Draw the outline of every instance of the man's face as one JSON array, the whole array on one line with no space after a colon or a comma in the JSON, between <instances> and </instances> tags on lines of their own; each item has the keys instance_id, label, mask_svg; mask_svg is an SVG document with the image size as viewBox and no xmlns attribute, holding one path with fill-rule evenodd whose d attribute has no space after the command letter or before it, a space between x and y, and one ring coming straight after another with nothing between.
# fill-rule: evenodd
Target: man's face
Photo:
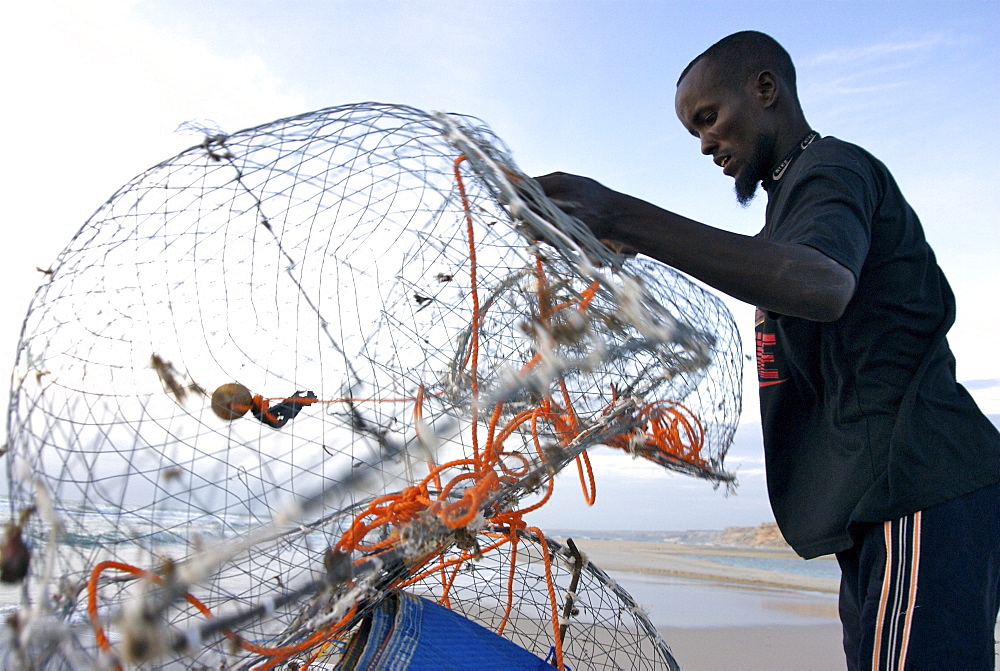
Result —
<instances>
[{"instance_id":1,"label":"man's face","mask_svg":"<svg viewBox=\"0 0 1000 671\"><path fill-rule=\"evenodd\" d=\"M734 178L737 201L746 207L754 197L758 184L765 178L774 160L773 149L775 143L773 133L768 132L763 114L763 106L754 95L749 83L745 88L724 84L723 79L714 75L712 63L702 59L691 69L678 86L675 98L675 109L679 119L691 134L700 139L702 152L713 157L725 174Z\"/></svg>"}]
</instances>

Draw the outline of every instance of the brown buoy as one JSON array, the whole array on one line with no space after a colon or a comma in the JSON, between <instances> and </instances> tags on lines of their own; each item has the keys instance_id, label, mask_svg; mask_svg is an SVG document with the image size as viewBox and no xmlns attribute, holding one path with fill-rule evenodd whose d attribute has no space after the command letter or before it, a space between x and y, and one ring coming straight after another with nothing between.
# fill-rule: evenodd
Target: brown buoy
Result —
<instances>
[{"instance_id":1,"label":"brown buoy","mask_svg":"<svg viewBox=\"0 0 1000 671\"><path fill-rule=\"evenodd\" d=\"M252 407L253 396L249 389L240 383L227 383L218 387L212 394L212 408L216 415L227 421L231 421L243 416Z\"/></svg>"}]
</instances>

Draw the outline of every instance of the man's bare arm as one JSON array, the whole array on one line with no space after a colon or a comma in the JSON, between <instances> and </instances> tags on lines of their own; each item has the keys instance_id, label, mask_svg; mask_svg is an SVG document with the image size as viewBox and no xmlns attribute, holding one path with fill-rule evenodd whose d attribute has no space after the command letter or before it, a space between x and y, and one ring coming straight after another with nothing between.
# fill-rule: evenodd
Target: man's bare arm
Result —
<instances>
[{"instance_id":1,"label":"man's bare arm","mask_svg":"<svg viewBox=\"0 0 1000 671\"><path fill-rule=\"evenodd\" d=\"M856 281L850 270L818 251L805 245L777 242L729 232L697 222L628 195L613 191L587 178L556 173L538 179L550 197L562 208L588 225L598 238L624 245L676 268L735 298L773 312L818 321L833 321L840 317L853 295Z\"/></svg>"}]
</instances>

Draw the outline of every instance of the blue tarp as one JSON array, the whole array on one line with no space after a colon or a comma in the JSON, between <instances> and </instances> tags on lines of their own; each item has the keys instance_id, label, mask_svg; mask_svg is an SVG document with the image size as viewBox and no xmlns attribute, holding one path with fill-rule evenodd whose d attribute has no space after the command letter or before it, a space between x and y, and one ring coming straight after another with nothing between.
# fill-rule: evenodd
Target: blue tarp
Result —
<instances>
[{"instance_id":1,"label":"blue tarp","mask_svg":"<svg viewBox=\"0 0 1000 671\"><path fill-rule=\"evenodd\" d=\"M492 671L499 669L514 671L550 671L554 668L538 657L479 624L431 601L403 592L397 592L385 598L373 612L367 616L353 637L337 669L341 671L438 671L451 669Z\"/></svg>"}]
</instances>

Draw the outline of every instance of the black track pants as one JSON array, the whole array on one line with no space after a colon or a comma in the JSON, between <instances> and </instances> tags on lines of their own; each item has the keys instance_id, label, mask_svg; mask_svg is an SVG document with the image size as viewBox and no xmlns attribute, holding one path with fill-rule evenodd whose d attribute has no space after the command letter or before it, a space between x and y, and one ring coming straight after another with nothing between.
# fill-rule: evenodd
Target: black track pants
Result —
<instances>
[{"instance_id":1,"label":"black track pants","mask_svg":"<svg viewBox=\"0 0 1000 671\"><path fill-rule=\"evenodd\" d=\"M837 554L841 569L840 614L844 630L844 645L849 669L885 669L970 670L995 668L994 633L1000 602L1000 483L903 518L878 524L858 525L854 530L855 547Z\"/></svg>"}]
</instances>

